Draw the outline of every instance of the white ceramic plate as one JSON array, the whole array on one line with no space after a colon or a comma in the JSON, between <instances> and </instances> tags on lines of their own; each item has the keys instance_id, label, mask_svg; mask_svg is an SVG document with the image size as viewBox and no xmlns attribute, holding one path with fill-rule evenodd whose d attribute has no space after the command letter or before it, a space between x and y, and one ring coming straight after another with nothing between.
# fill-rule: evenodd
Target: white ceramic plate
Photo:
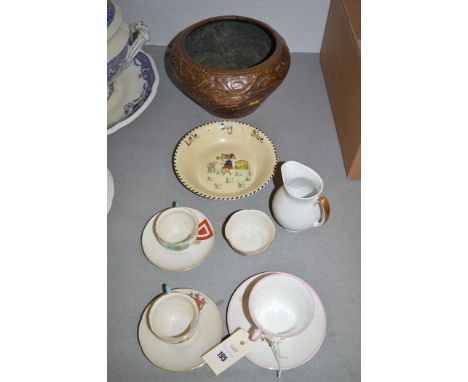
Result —
<instances>
[{"instance_id":1,"label":"white ceramic plate","mask_svg":"<svg viewBox=\"0 0 468 382\"><path fill-rule=\"evenodd\" d=\"M326 330L326 317L324 307L317 293L311 288L314 298L315 313L311 323L305 331L298 335L287 339L279 344L279 348L281 356L286 358L281 358L283 370L290 369L300 366L312 358L318 351L323 341ZM275 272L266 272L252 276L242 283L236 290L232 296L229 303L227 315L227 325L230 334L239 328L249 331L254 326L253 322L248 313L247 305L249 293L253 286L258 280L267 275ZM266 369L277 370L278 366L275 358L271 349L265 341L257 340L252 351L245 357L252 362Z\"/></svg>"},{"instance_id":2,"label":"white ceramic plate","mask_svg":"<svg viewBox=\"0 0 468 382\"><path fill-rule=\"evenodd\" d=\"M199 330L197 334L185 343L177 344L168 344L157 338L150 329L147 323L148 304L141 317L138 330L138 336L141 348L148 360L158 367L170 371L189 371L195 369L204 365L204 361L201 356L221 341L222 336L223 326L221 314L217 306L210 298L198 291L191 289L176 289L177 291L192 295L196 302L200 311L199 322Z\"/></svg>"},{"instance_id":3,"label":"white ceramic plate","mask_svg":"<svg viewBox=\"0 0 468 382\"><path fill-rule=\"evenodd\" d=\"M213 233L211 237L202 241L198 244L194 244L184 251L178 252L171 251L160 244L154 235L152 227L155 220L159 213L155 214L148 222L145 227L142 234L141 240L143 251L148 260L160 268L171 271L186 271L194 268L200 265L211 253L214 245L215 237L213 226L206 216L198 210L189 208L196 216L199 222L203 222L206 218L206 222L210 227Z\"/></svg>"},{"instance_id":4,"label":"white ceramic plate","mask_svg":"<svg viewBox=\"0 0 468 382\"><path fill-rule=\"evenodd\" d=\"M114 133L134 120L147 108L154 98L156 94L159 81L159 75L157 71L156 66L151 56L143 52L139 52L130 66L120 75L116 79L113 84L114 90L107 103L107 135Z\"/></svg>"},{"instance_id":5,"label":"white ceramic plate","mask_svg":"<svg viewBox=\"0 0 468 382\"><path fill-rule=\"evenodd\" d=\"M276 149L270 139L260 130L250 125L235 121L217 121L202 125L193 129L182 138L176 147L173 164L177 176L184 186L196 194L210 199L225 200L232 200L251 196L266 186L273 176L277 162Z\"/></svg>"}]
</instances>

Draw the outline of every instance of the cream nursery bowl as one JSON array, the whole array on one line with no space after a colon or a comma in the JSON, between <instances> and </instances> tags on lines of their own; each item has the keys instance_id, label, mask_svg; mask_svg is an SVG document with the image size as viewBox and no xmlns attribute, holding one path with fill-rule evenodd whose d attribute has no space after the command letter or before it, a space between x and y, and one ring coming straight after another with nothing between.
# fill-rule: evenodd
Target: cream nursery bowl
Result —
<instances>
[{"instance_id":1,"label":"cream nursery bowl","mask_svg":"<svg viewBox=\"0 0 468 382\"><path fill-rule=\"evenodd\" d=\"M277 162L276 149L272 142L262 131L255 127L245 123L234 121L216 121L198 126L187 133L179 142L176 148L173 161L175 173L184 186L196 194L210 199L221 200L233 200L251 196L266 186L273 176Z\"/></svg>"}]
</instances>

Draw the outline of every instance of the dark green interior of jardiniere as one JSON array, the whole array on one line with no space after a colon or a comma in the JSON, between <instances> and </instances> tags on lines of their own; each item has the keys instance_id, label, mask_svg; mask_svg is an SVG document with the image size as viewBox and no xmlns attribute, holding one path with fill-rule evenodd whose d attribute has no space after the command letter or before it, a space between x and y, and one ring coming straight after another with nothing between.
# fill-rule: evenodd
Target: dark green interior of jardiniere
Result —
<instances>
[{"instance_id":1,"label":"dark green interior of jardiniere","mask_svg":"<svg viewBox=\"0 0 468 382\"><path fill-rule=\"evenodd\" d=\"M190 58L199 64L213 69L234 70L245 69L259 64L264 61L270 56L274 49L274 41L271 35L266 31L257 25L244 21L230 20L228 21L220 21L200 26L193 31L187 36L185 44L186 50Z\"/></svg>"}]
</instances>

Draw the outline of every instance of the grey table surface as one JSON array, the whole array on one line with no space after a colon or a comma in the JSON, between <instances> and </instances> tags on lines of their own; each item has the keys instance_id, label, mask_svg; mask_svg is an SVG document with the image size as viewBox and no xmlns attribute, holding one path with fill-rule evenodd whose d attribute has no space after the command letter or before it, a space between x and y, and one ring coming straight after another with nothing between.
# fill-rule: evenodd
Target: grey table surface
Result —
<instances>
[{"instance_id":1,"label":"grey table surface","mask_svg":"<svg viewBox=\"0 0 468 382\"><path fill-rule=\"evenodd\" d=\"M187 131L203 123L219 119L211 115L180 92L168 78L163 62L165 47L151 46L144 48L155 60L161 79L155 100L134 122L108 137L108 167L114 177L115 197L108 218L108 381L268 381L275 380L275 372L261 368L243 359L216 378L207 365L190 373L171 373L157 368L146 359L139 346L137 332L140 316L147 303L160 292L162 283L168 283L174 287L189 287L202 291L219 304L224 323L223 335L227 334L225 319L229 298L240 283L253 274L272 270L290 272L309 282L321 297L327 316L327 331L321 350L307 364L284 372L282 379L292 381L360 381L360 183L346 178L318 54L298 53L292 55L291 69L283 83L256 112L239 120L255 125L266 133L276 145L279 161L295 160L314 168L324 179L324 193L329 199L332 211L330 220L323 227L296 234L290 233L277 225L276 238L267 252L255 257L238 256L229 246L222 236L222 227L228 215L239 209L259 209L270 215L269 201L274 191L281 183L278 176L262 190L251 197L234 201L215 201L202 198L185 189L172 172L172 153L179 140ZM213 253L202 265L188 272L175 273L159 269L147 260L141 249L140 236L147 221L156 212L171 205L175 200L204 212L213 223L216 237Z\"/></svg>"}]
</instances>

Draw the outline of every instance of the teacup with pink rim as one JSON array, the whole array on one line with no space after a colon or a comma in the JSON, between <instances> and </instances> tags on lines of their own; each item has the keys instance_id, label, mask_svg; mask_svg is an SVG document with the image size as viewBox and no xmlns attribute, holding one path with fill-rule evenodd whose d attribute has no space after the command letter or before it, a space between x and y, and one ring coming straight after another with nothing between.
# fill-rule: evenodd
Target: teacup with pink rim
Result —
<instances>
[{"instance_id":1,"label":"teacup with pink rim","mask_svg":"<svg viewBox=\"0 0 468 382\"><path fill-rule=\"evenodd\" d=\"M303 332L310 324L314 315L314 299L311 287L303 280L296 276L286 273L273 273L259 280L251 290L248 301L248 309L251 317L256 327L251 336L251 340L255 341L260 338L264 338L276 340L296 336Z\"/></svg>"}]
</instances>

